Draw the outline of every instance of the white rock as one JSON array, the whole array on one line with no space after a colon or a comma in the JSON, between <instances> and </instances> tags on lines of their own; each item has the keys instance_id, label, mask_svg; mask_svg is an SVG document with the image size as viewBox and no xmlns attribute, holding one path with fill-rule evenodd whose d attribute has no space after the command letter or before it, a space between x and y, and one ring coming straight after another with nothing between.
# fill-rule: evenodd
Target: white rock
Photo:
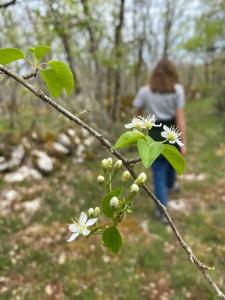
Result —
<instances>
[{"instance_id":1,"label":"white rock","mask_svg":"<svg viewBox=\"0 0 225 300\"><path fill-rule=\"evenodd\" d=\"M80 144L81 142L81 140L77 135L74 139L74 143L76 144Z\"/></svg>"},{"instance_id":2,"label":"white rock","mask_svg":"<svg viewBox=\"0 0 225 300\"><path fill-rule=\"evenodd\" d=\"M181 211L185 211L187 208L187 206L184 199L179 199L181 200L175 200L169 201L169 208L173 210Z\"/></svg>"},{"instance_id":3,"label":"white rock","mask_svg":"<svg viewBox=\"0 0 225 300\"><path fill-rule=\"evenodd\" d=\"M5 157L1 156L0 157L0 163L2 163L6 161Z\"/></svg>"},{"instance_id":4,"label":"white rock","mask_svg":"<svg viewBox=\"0 0 225 300\"><path fill-rule=\"evenodd\" d=\"M77 148L76 155L79 157L83 155L85 150L85 146L83 144L79 144Z\"/></svg>"},{"instance_id":5,"label":"white rock","mask_svg":"<svg viewBox=\"0 0 225 300\"><path fill-rule=\"evenodd\" d=\"M36 199L29 201L24 202L23 201L22 206L26 211L30 213L35 213L38 209L39 211L39 209L41 205L41 198L36 198Z\"/></svg>"},{"instance_id":6,"label":"white rock","mask_svg":"<svg viewBox=\"0 0 225 300\"><path fill-rule=\"evenodd\" d=\"M67 147L71 147L72 144L70 138L64 133L60 133L58 137L58 142L64 146Z\"/></svg>"},{"instance_id":7,"label":"white rock","mask_svg":"<svg viewBox=\"0 0 225 300\"><path fill-rule=\"evenodd\" d=\"M25 155L25 150L23 145L18 145L13 151L11 155L12 159L13 160L18 161L20 163L24 157Z\"/></svg>"},{"instance_id":8,"label":"white rock","mask_svg":"<svg viewBox=\"0 0 225 300\"><path fill-rule=\"evenodd\" d=\"M61 144L56 142L54 142L53 145L53 149L60 154L64 154L65 155L69 154L69 152L70 152L68 148L67 148Z\"/></svg>"},{"instance_id":9,"label":"white rock","mask_svg":"<svg viewBox=\"0 0 225 300\"><path fill-rule=\"evenodd\" d=\"M207 176L208 175L203 173L199 174L189 173L191 174L186 174L181 176L181 179L188 181L202 181L206 179Z\"/></svg>"},{"instance_id":10,"label":"white rock","mask_svg":"<svg viewBox=\"0 0 225 300\"><path fill-rule=\"evenodd\" d=\"M34 150L31 154L37 157L37 162L36 160L37 166L37 168L41 171L45 173L49 173L53 171L53 167L54 167L52 158L45 153L45 152L37 150Z\"/></svg>"},{"instance_id":11,"label":"white rock","mask_svg":"<svg viewBox=\"0 0 225 300\"><path fill-rule=\"evenodd\" d=\"M8 170L12 170L14 168L18 167L21 163L25 155L25 150L23 146L24 145L18 145L13 151L11 154L11 156L10 160L6 161L5 160L1 163L0 164L0 172L3 172Z\"/></svg>"},{"instance_id":12,"label":"white rock","mask_svg":"<svg viewBox=\"0 0 225 300\"><path fill-rule=\"evenodd\" d=\"M22 166L22 167L17 170L17 171L9 173L3 177L6 182L12 183L17 182L21 182L29 178L29 179L40 180L42 177L40 173L36 170L32 168L30 168L26 166Z\"/></svg>"},{"instance_id":13,"label":"white rock","mask_svg":"<svg viewBox=\"0 0 225 300\"><path fill-rule=\"evenodd\" d=\"M95 139L95 138L91 136L92 137L89 137L84 140L84 144L87 146L91 146Z\"/></svg>"},{"instance_id":14,"label":"white rock","mask_svg":"<svg viewBox=\"0 0 225 300\"><path fill-rule=\"evenodd\" d=\"M3 198L4 198L9 202L11 203L12 202L17 198L19 197L19 193L17 191L13 190L6 190L8 191L4 191L3 194Z\"/></svg>"},{"instance_id":15,"label":"white rock","mask_svg":"<svg viewBox=\"0 0 225 300\"><path fill-rule=\"evenodd\" d=\"M72 137L74 137L76 135L76 131L74 129L70 128L67 130L68 135Z\"/></svg>"}]
</instances>

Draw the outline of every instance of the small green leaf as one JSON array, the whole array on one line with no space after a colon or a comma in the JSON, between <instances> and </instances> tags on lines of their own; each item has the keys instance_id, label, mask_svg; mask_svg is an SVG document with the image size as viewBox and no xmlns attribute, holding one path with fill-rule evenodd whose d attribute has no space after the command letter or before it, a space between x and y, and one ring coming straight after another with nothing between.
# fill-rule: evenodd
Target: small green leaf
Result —
<instances>
[{"instance_id":1,"label":"small green leaf","mask_svg":"<svg viewBox=\"0 0 225 300\"><path fill-rule=\"evenodd\" d=\"M50 69L45 69L47 70L40 71L40 75L44 82L45 82L52 97L59 97L62 91L63 87L60 81L59 80L57 75L54 70Z\"/></svg>"},{"instance_id":2,"label":"small green leaf","mask_svg":"<svg viewBox=\"0 0 225 300\"><path fill-rule=\"evenodd\" d=\"M18 60L23 59L25 58L25 54L22 50L15 48L3 48L5 49L0 49L0 64L8 64L14 61Z\"/></svg>"},{"instance_id":3,"label":"small green leaf","mask_svg":"<svg viewBox=\"0 0 225 300\"><path fill-rule=\"evenodd\" d=\"M174 146L169 145L165 144L167 145L164 145L162 153L163 155L173 167L177 172L179 175L183 174L184 170L185 170L185 166L186 164L184 158L180 153Z\"/></svg>"},{"instance_id":4,"label":"small green leaf","mask_svg":"<svg viewBox=\"0 0 225 300\"><path fill-rule=\"evenodd\" d=\"M64 62L58 61L51 61L47 63L50 65L57 75L63 87L66 91L68 96L71 95L72 92L74 88L74 81L73 74L71 70Z\"/></svg>"},{"instance_id":5,"label":"small green leaf","mask_svg":"<svg viewBox=\"0 0 225 300\"><path fill-rule=\"evenodd\" d=\"M122 190L121 186L120 188L118 188L114 190L105 196L102 201L102 210L105 215L106 216L110 218L114 217L113 216L113 210L110 206L110 202L111 198L115 196L118 197L120 196Z\"/></svg>"},{"instance_id":6,"label":"small green leaf","mask_svg":"<svg viewBox=\"0 0 225 300\"><path fill-rule=\"evenodd\" d=\"M114 226L106 229L103 233L103 244L114 253L116 253L118 252L122 245L122 238L118 230L115 226Z\"/></svg>"},{"instance_id":7,"label":"small green leaf","mask_svg":"<svg viewBox=\"0 0 225 300\"><path fill-rule=\"evenodd\" d=\"M151 137L147 135L146 137L145 137L149 144L153 143L154 142L155 142Z\"/></svg>"},{"instance_id":8,"label":"small green leaf","mask_svg":"<svg viewBox=\"0 0 225 300\"><path fill-rule=\"evenodd\" d=\"M129 146L133 144L136 144L139 139L141 138L145 138L145 135L142 133L138 131L127 131L119 137L115 145L115 148L123 148Z\"/></svg>"},{"instance_id":9,"label":"small green leaf","mask_svg":"<svg viewBox=\"0 0 225 300\"><path fill-rule=\"evenodd\" d=\"M50 51L50 47L44 46L45 45L40 45L36 47L30 47L29 49L37 60L39 62L43 57L46 53Z\"/></svg>"},{"instance_id":10,"label":"small green leaf","mask_svg":"<svg viewBox=\"0 0 225 300\"><path fill-rule=\"evenodd\" d=\"M158 142L155 142L151 140L147 141L143 139L139 139L137 143L138 151L143 164L146 168L149 168L155 160L161 153L163 149L163 147L162 143Z\"/></svg>"},{"instance_id":11,"label":"small green leaf","mask_svg":"<svg viewBox=\"0 0 225 300\"><path fill-rule=\"evenodd\" d=\"M43 80L46 84L49 90L50 94L54 97L59 97L62 92L63 89L65 89L67 93L67 96L71 94L74 87L74 81L72 73L70 69L65 63L58 61L52 61L47 64L52 68L41 71L40 74Z\"/></svg>"}]
</instances>

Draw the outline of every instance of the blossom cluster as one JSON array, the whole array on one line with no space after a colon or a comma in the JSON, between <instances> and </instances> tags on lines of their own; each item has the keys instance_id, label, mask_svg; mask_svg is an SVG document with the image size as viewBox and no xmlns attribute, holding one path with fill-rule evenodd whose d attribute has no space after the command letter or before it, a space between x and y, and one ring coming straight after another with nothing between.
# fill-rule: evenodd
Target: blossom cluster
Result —
<instances>
[{"instance_id":1,"label":"blossom cluster","mask_svg":"<svg viewBox=\"0 0 225 300\"><path fill-rule=\"evenodd\" d=\"M134 117L131 122L125 125L125 128L129 129L140 130L140 131L145 129L148 130L152 129L152 127L161 127L162 125L161 123L157 124L156 123L156 118L154 114L152 116L148 115L147 117L137 116L139 117ZM165 137L165 142L167 141L172 144L178 143L177 144L182 147L184 145L183 144L180 139L181 139L181 134L178 129L174 125L169 128L168 126L164 125L163 126L163 132L162 130L161 135L164 139Z\"/></svg>"},{"instance_id":2,"label":"blossom cluster","mask_svg":"<svg viewBox=\"0 0 225 300\"><path fill-rule=\"evenodd\" d=\"M101 166L102 174L97 175L97 183L101 185L105 188L107 192L106 196L102 199L102 210L98 207L88 209L87 212L81 212L80 217L78 218L72 219L73 223L68 226L69 230L71 234L67 241L71 242L75 240L80 236L89 236L93 234L101 234L109 228L109 223L103 224L99 221L101 212L107 217L111 218L111 226L116 226L123 218L125 214L131 212L131 206L135 196L137 195L140 189L140 186L144 185L147 179L145 172L141 172L134 181L129 184L131 180L131 175L129 171L123 171L120 177L117 176L123 184L123 187L114 189L112 187L114 178L118 173L122 166L122 160L117 160L115 161L110 157L104 158L101 162ZM103 200L107 198L108 196L108 200Z\"/></svg>"}]
</instances>

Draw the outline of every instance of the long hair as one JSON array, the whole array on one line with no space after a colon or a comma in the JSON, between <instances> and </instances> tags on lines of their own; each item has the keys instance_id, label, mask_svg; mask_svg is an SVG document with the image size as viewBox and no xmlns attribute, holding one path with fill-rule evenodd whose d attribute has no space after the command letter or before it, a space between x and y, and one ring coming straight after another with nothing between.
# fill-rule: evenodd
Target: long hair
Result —
<instances>
[{"instance_id":1,"label":"long hair","mask_svg":"<svg viewBox=\"0 0 225 300\"><path fill-rule=\"evenodd\" d=\"M150 86L152 91L156 93L174 93L175 91L175 84L179 82L179 80L177 72L175 67L171 61L165 58L164 58L159 61L157 65L153 71L150 81Z\"/></svg>"}]
</instances>

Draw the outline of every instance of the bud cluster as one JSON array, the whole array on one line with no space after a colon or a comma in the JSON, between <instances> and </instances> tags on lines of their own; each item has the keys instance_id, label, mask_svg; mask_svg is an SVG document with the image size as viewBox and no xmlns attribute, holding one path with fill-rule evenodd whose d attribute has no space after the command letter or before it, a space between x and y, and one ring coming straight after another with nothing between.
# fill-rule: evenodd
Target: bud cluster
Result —
<instances>
[{"instance_id":1,"label":"bud cluster","mask_svg":"<svg viewBox=\"0 0 225 300\"><path fill-rule=\"evenodd\" d=\"M93 208L89 208L88 212L88 216L90 217L94 217L92 216L96 217L99 216L100 212L100 208L99 207L95 207L95 209Z\"/></svg>"}]
</instances>

